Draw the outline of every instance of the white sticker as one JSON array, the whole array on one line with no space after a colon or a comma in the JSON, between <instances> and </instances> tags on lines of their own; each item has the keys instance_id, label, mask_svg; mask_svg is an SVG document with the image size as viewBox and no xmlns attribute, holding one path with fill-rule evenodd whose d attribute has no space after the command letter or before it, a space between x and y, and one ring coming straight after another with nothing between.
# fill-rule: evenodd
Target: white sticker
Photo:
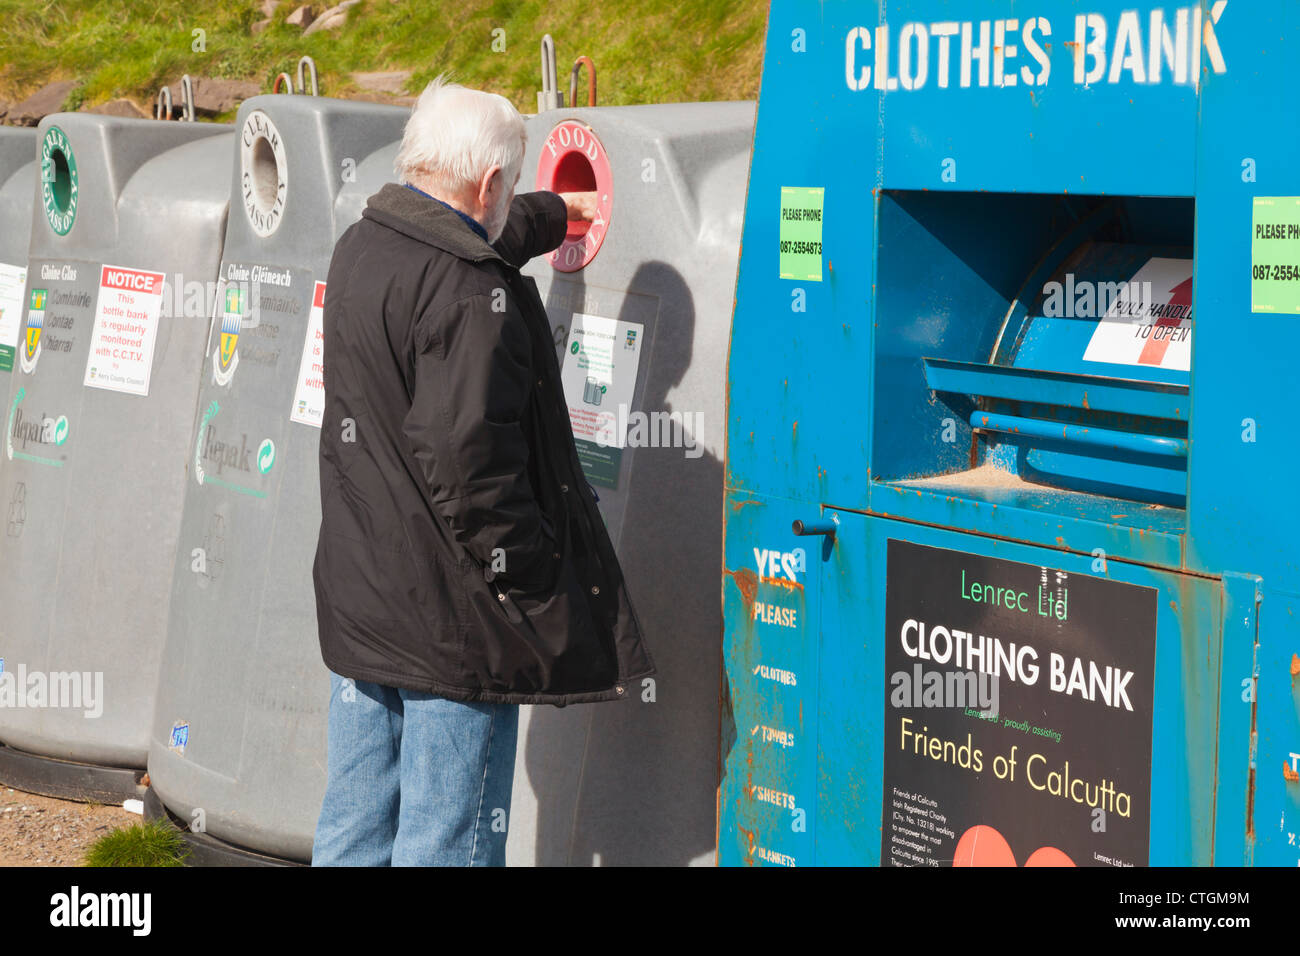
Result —
<instances>
[{"instance_id":1,"label":"white sticker","mask_svg":"<svg viewBox=\"0 0 1300 956\"><path fill-rule=\"evenodd\" d=\"M562 383L575 438L601 445L622 448L626 446L628 424L644 335L644 327L640 324L574 312L562 370Z\"/></svg>"},{"instance_id":2,"label":"white sticker","mask_svg":"<svg viewBox=\"0 0 1300 956\"><path fill-rule=\"evenodd\" d=\"M11 370L22 323L22 307L27 271L25 267L0 263L0 370Z\"/></svg>"},{"instance_id":3,"label":"white sticker","mask_svg":"<svg viewBox=\"0 0 1300 956\"><path fill-rule=\"evenodd\" d=\"M83 385L147 396L163 294L164 273L107 266L101 268L101 280Z\"/></svg>"},{"instance_id":4,"label":"white sticker","mask_svg":"<svg viewBox=\"0 0 1300 956\"><path fill-rule=\"evenodd\" d=\"M321 428L325 397L324 386L323 329L323 301L326 283L315 282L312 306L309 313L309 321L302 352L290 417L292 421Z\"/></svg>"},{"instance_id":5,"label":"white sticker","mask_svg":"<svg viewBox=\"0 0 1300 956\"><path fill-rule=\"evenodd\" d=\"M1192 333L1192 259L1151 258L1120 290L1094 331L1083 357L1087 361L1189 371Z\"/></svg>"}]
</instances>

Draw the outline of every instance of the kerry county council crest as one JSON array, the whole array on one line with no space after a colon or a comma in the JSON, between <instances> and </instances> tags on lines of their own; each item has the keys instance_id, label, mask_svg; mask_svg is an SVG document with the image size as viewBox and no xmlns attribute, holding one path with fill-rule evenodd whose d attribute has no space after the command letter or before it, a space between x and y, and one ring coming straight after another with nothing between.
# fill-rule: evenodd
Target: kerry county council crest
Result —
<instances>
[{"instance_id":1,"label":"kerry county council crest","mask_svg":"<svg viewBox=\"0 0 1300 956\"><path fill-rule=\"evenodd\" d=\"M32 289L20 349L20 364L23 372L27 374L33 373L40 354L40 342L48 293L46 289Z\"/></svg>"},{"instance_id":2,"label":"kerry county council crest","mask_svg":"<svg viewBox=\"0 0 1300 956\"><path fill-rule=\"evenodd\" d=\"M243 319L245 300L245 289L228 286L225 290L222 318L218 343L213 353L213 364L214 380L217 385L225 386L230 383L238 362L237 343Z\"/></svg>"}]
</instances>

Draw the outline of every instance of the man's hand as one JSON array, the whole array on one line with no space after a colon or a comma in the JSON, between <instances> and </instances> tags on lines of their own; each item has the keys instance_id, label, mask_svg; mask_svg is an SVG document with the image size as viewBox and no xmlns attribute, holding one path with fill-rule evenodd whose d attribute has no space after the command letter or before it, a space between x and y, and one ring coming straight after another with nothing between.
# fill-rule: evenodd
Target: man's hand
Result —
<instances>
[{"instance_id":1,"label":"man's hand","mask_svg":"<svg viewBox=\"0 0 1300 956\"><path fill-rule=\"evenodd\" d=\"M566 205L567 217L569 221L593 221L597 210L597 194L594 190L589 192L564 192L558 194Z\"/></svg>"}]
</instances>

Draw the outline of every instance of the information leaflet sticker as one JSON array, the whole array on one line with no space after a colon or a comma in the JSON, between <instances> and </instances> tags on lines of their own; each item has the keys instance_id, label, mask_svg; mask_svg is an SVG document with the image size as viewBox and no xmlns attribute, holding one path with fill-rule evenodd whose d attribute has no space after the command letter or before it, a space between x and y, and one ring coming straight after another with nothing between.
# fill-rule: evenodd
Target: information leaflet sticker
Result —
<instances>
[{"instance_id":1,"label":"information leaflet sticker","mask_svg":"<svg viewBox=\"0 0 1300 956\"><path fill-rule=\"evenodd\" d=\"M314 287L312 305L302 352L290 417L291 421L321 428L325 398L324 389L323 328L323 302L326 283L317 281Z\"/></svg>"},{"instance_id":2,"label":"information leaflet sticker","mask_svg":"<svg viewBox=\"0 0 1300 956\"><path fill-rule=\"evenodd\" d=\"M87 364L83 384L143 396L148 394L151 369L163 295L164 273L110 266L103 266Z\"/></svg>"},{"instance_id":3,"label":"information leaflet sticker","mask_svg":"<svg viewBox=\"0 0 1300 956\"><path fill-rule=\"evenodd\" d=\"M622 450L626 445L629 419L644 336L644 325L574 312L562 369L562 383L580 463L589 482L616 489Z\"/></svg>"},{"instance_id":4,"label":"information leaflet sticker","mask_svg":"<svg viewBox=\"0 0 1300 956\"><path fill-rule=\"evenodd\" d=\"M984 865L1144 866L1148 865L1157 589L892 539L887 542L882 864L899 866Z\"/></svg>"},{"instance_id":5,"label":"information leaflet sticker","mask_svg":"<svg viewBox=\"0 0 1300 956\"><path fill-rule=\"evenodd\" d=\"M1153 257L1146 262L1128 282L1119 284L1119 290L1095 329L1083 356L1086 361L1190 371L1192 320L1193 260Z\"/></svg>"},{"instance_id":6,"label":"information leaflet sticker","mask_svg":"<svg viewBox=\"0 0 1300 956\"><path fill-rule=\"evenodd\" d=\"M822 282L822 223L824 187L781 187L779 277L784 279Z\"/></svg>"},{"instance_id":7,"label":"information leaflet sticker","mask_svg":"<svg viewBox=\"0 0 1300 956\"><path fill-rule=\"evenodd\" d=\"M12 371L22 321L22 309L27 271L26 267L0 263L0 371Z\"/></svg>"},{"instance_id":8,"label":"information leaflet sticker","mask_svg":"<svg viewBox=\"0 0 1300 956\"><path fill-rule=\"evenodd\" d=\"M1253 203L1251 255L1251 309L1252 313L1300 313L1300 197L1255 197Z\"/></svg>"}]
</instances>

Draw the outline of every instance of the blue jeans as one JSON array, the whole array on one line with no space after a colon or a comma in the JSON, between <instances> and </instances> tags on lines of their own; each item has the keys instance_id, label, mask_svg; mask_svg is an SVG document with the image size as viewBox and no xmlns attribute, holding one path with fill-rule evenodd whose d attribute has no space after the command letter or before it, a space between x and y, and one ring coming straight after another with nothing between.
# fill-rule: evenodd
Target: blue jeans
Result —
<instances>
[{"instance_id":1,"label":"blue jeans","mask_svg":"<svg viewBox=\"0 0 1300 956\"><path fill-rule=\"evenodd\" d=\"M518 722L518 705L456 702L430 694L342 678L332 672L328 726L328 766L326 791L314 838L312 866L503 866L515 762Z\"/></svg>"}]
</instances>

